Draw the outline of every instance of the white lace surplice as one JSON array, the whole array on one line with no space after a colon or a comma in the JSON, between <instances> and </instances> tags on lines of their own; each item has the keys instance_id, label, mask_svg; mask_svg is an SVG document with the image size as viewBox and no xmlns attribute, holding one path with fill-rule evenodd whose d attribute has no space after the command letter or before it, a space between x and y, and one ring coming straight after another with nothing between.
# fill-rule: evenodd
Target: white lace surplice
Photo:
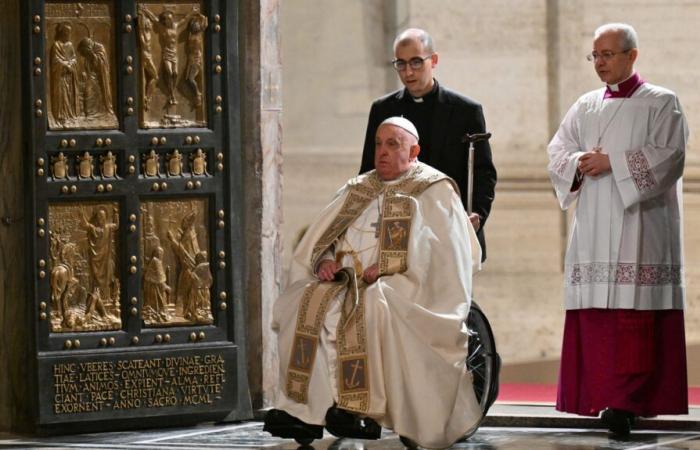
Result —
<instances>
[{"instance_id":1,"label":"white lace surplice","mask_svg":"<svg viewBox=\"0 0 700 450\"><path fill-rule=\"evenodd\" d=\"M577 204L566 256L565 273L565 309L605 308L640 309L683 309L684 303L682 241L682 177L688 129L680 104L672 91L646 83L628 99L603 99L604 89L589 92L580 98L567 113L558 131L548 146L550 177L562 209L568 209L576 199ZM603 152L609 154L612 172L598 177L585 177L579 190L570 193L578 162L583 153L595 148L604 129L600 145Z\"/></svg>"}]
</instances>

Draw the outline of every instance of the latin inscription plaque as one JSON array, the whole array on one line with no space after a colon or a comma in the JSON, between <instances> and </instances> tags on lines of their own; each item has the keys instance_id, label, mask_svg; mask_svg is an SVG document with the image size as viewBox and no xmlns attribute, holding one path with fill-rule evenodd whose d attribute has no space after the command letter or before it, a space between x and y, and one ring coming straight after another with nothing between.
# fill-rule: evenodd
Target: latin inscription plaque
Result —
<instances>
[{"instance_id":1,"label":"latin inscription plaque","mask_svg":"<svg viewBox=\"0 0 700 450\"><path fill-rule=\"evenodd\" d=\"M50 357L40 359L40 374L46 388L42 390L41 412L42 422L47 423L81 421L91 421L104 418L128 418L137 410L141 415L155 416L198 412L205 413L230 410L234 407L235 387L235 370L231 367L236 358L234 345L214 345L182 349L169 348L169 352L136 350L109 354L87 354L78 356L74 351L73 358Z\"/></svg>"}]
</instances>

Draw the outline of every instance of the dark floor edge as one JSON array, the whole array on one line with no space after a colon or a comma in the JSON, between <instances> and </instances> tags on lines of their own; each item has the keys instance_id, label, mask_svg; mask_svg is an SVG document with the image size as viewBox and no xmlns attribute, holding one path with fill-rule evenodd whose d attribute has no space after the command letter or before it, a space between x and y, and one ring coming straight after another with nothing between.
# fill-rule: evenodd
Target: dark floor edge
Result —
<instances>
[{"instance_id":1,"label":"dark floor edge","mask_svg":"<svg viewBox=\"0 0 700 450\"><path fill-rule=\"evenodd\" d=\"M542 415L488 415L482 423L482 426L495 427L520 427L543 428L571 428L604 429L607 427L597 418L575 417L558 417ZM684 419L663 420L659 419L637 419L636 423L633 429L637 429L671 431L700 431L700 420Z\"/></svg>"}]
</instances>

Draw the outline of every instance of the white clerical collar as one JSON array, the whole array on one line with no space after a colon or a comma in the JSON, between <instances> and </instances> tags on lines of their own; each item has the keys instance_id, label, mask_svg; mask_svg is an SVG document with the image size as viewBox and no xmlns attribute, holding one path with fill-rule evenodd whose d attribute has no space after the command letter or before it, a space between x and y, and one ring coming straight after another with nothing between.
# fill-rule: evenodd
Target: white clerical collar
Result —
<instances>
[{"instance_id":1,"label":"white clerical collar","mask_svg":"<svg viewBox=\"0 0 700 450\"><path fill-rule=\"evenodd\" d=\"M429 92L420 97L415 97L409 94L414 103L423 103L425 100L425 98L431 95L435 92L436 92L438 88L438 83L436 82L438 81L433 78L433 86Z\"/></svg>"}]
</instances>

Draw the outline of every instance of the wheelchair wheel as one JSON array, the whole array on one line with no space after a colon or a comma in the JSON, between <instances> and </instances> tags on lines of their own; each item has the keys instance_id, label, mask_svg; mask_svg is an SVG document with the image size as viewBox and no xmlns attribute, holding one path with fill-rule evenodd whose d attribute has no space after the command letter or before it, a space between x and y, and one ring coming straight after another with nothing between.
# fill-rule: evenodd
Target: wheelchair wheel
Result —
<instances>
[{"instance_id":1,"label":"wheelchair wheel","mask_svg":"<svg viewBox=\"0 0 700 450\"><path fill-rule=\"evenodd\" d=\"M484 313L476 302L472 302L467 321L469 339L468 344L467 368L472 373L475 393L481 407L484 416L497 397L499 385L500 357L496 350L495 340L489 323Z\"/></svg>"}]
</instances>

